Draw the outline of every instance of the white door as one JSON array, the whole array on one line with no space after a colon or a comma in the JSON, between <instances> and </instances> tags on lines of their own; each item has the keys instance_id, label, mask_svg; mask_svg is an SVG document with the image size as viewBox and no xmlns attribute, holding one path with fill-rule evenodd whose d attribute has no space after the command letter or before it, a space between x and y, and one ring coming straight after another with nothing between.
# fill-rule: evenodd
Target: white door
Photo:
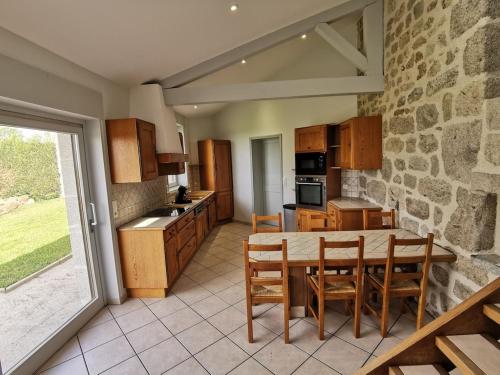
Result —
<instances>
[{"instance_id":1,"label":"white door","mask_svg":"<svg viewBox=\"0 0 500 375\"><path fill-rule=\"evenodd\" d=\"M262 170L263 198L263 207L264 215L276 215L277 213L282 211L282 182L281 159L281 150L280 139L279 137L262 139L262 158L263 166Z\"/></svg>"}]
</instances>

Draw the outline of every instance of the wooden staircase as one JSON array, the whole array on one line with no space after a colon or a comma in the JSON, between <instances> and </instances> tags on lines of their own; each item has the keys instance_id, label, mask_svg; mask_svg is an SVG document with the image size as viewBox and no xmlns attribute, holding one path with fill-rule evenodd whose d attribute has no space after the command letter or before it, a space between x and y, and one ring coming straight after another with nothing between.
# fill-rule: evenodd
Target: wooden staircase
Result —
<instances>
[{"instance_id":1,"label":"wooden staircase","mask_svg":"<svg viewBox=\"0 0 500 375\"><path fill-rule=\"evenodd\" d=\"M359 375L377 374L403 375L426 375L453 374L500 375L500 345L498 341L500 337L500 278L498 278L451 310L419 330L395 347L369 363L354 374Z\"/></svg>"}]
</instances>

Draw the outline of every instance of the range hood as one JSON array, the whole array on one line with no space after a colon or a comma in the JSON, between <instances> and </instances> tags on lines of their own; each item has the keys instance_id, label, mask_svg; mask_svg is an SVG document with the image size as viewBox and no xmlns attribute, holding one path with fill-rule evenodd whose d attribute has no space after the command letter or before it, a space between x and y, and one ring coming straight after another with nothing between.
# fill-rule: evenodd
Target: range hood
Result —
<instances>
[{"instance_id":1,"label":"range hood","mask_svg":"<svg viewBox=\"0 0 500 375\"><path fill-rule=\"evenodd\" d=\"M158 84L145 84L130 89L130 117L134 118L138 118L155 124L156 140L156 147L157 159L159 164L166 164L183 163L188 161L188 155L184 153L181 144L177 129L175 114L172 108L165 105L162 87Z\"/></svg>"}]
</instances>

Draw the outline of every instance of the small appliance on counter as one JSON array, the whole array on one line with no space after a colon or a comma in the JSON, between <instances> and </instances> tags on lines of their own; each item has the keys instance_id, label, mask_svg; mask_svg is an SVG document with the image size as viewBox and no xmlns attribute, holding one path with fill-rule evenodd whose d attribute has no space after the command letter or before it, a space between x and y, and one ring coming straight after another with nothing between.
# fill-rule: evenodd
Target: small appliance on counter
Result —
<instances>
[{"instance_id":1,"label":"small appliance on counter","mask_svg":"<svg viewBox=\"0 0 500 375\"><path fill-rule=\"evenodd\" d=\"M175 203L178 204L192 203L192 200L187 198L187 187L180 185L177 192L175 199Z\"/></svg>"}]
</instances>

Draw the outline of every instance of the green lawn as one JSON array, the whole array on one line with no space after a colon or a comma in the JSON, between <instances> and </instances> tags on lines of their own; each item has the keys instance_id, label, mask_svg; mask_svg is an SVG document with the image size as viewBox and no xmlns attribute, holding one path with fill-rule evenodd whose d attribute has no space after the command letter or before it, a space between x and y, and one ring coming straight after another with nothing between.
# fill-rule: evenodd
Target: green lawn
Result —
<instances>
[{"instance_id":1,"label":"green lawn","mask_svg":"<svg viewBox=\"0 0 500 375\"><path fill-rule=\"evenodd\" d=\"M7 214L0 216L0 287L5 287L43 268L71 252L65 205L63 198L58 198L53 200L43 201L21 207Z\"/></svg>"}]
</instances>

